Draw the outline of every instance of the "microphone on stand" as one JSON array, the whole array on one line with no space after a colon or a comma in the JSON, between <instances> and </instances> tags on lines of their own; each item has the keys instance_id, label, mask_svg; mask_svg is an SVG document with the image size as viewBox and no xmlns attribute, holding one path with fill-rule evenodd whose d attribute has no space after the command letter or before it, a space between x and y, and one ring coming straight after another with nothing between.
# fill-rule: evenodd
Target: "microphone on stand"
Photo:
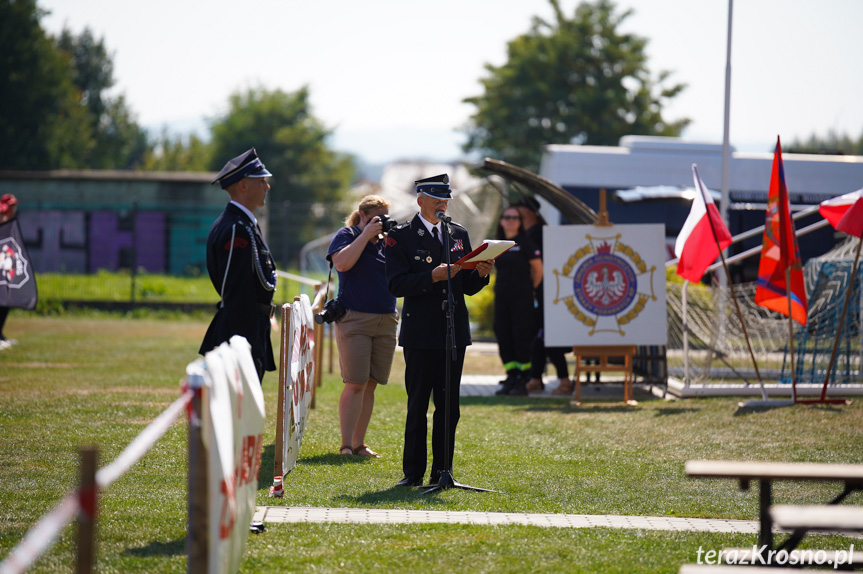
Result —
<instances>
[{"instance_id":1,"label":"microphone on stand","mask_svg":"<svg viewBox=\"0 0 863 574\"><path fill-rule=\"evenodd\" d=\"M445 223L451 223L452 219L451 217L446 215L444 211L440 210L439 210L435 212L435 217L439 220Z\"/></svg>"}]
</instances>

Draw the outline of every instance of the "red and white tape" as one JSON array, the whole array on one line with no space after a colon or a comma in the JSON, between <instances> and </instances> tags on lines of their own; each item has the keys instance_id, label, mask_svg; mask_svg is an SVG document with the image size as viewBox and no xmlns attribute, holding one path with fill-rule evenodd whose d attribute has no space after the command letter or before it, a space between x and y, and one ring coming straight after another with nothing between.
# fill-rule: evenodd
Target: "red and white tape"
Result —
<instances>
[{"instance_id":1,"label":"red and white tape","mask_svg":"<svg viewBox=\"0 0 863 574\"><path fill-rule=\"evenodd\" d=\"M95 503L95 491L84 493L77 491L67 495L50 511L41 518L0 564L0 574L20 574L27 570L47 549L51 547L62 529L84 508L90 514L96 512L91 503ZM126 448L115 460L98 471L95 476L98 488L103 489L110 485L144 455L167 430L194 396L194 390L189 389L146 427ZM85 504L80 503L83 496Z\"/></svg>"}]
</instances>

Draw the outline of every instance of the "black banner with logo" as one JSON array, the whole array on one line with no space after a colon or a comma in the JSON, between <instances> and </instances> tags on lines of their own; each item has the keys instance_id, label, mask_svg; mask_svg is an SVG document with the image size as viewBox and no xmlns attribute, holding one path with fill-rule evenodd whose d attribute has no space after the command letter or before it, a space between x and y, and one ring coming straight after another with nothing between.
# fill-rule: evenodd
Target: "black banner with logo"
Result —
<instances>
[{"instance_id":1,"label":"black banner with logo","mask_svg":"<svg viewBox=\"0 0 863 574\"><path fill-rule=\"evenodd\" d=\"M28 309L35 309L37 301L37 290L35 276L29 257L25 248L17 218L14 218L0 225L0 306Z\"/></svg>"}]
</instances>

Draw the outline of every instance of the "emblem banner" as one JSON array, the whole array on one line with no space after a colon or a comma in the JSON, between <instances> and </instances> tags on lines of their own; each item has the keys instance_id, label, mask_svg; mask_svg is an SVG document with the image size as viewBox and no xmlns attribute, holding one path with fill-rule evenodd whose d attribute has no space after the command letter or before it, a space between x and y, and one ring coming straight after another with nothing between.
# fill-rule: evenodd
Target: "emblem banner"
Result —
<instances>
[{"instance_id":1,"label":"emblem banner","mask_svg":"<svg viewBox=\"0 0 863 574\"><path fill-rule=\"evenodd\" d=\"M666 345L667 331L665 291L665 259L666 249L663 224L640 225L586 226L548 226L543 228L544 260L545 342L547 346L601 345Z\"/></svg>"}]
</instances>

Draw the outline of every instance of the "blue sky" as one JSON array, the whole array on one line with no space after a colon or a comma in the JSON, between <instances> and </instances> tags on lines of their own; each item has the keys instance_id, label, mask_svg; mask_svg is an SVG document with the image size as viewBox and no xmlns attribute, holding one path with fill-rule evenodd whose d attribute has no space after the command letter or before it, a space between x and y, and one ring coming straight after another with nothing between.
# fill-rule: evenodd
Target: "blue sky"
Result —
<instances>
[{"instance_id":1,"label":"blue sky","mask_svg":"<svg viewBox=\"0 0 863 574\"><path fill-rule=\"evenodd\" d=\"M207 118L222 114L231 92L257 86L292 91L308 84L314 113L334 130L333 146L356 154L373 163L402 158L457 159L463 136L454 130L466 121L473 109L460 100L480 93L485 63L504 64L507 41L528 30L532 16L551 17L547 0L438 0L434 3L405 0L251 0L243 3L224 0L37 0L40 7L52 13L41 21L51 34L67 26L76 34L89 27L114 55L116 91L124 94L141 124L155 129L165 124L178 131L201 130ZM859 26L863 19L863 2L856 0L738 0L733 5L731 144L743 151L770 151L778 133L784 142L833 130L858 138L863 132L863 66L860 62ZM694 120L683 136L694 141L722 142L729 0L619 0L617 7L635 11L621 28L648 38L648 63L653 74L661 70L673 71L672 80L690 85L664 112L668 120L686 116ZM560 0L565 12L571 15L577 1Z\"/></svg>"}]
</instances>

